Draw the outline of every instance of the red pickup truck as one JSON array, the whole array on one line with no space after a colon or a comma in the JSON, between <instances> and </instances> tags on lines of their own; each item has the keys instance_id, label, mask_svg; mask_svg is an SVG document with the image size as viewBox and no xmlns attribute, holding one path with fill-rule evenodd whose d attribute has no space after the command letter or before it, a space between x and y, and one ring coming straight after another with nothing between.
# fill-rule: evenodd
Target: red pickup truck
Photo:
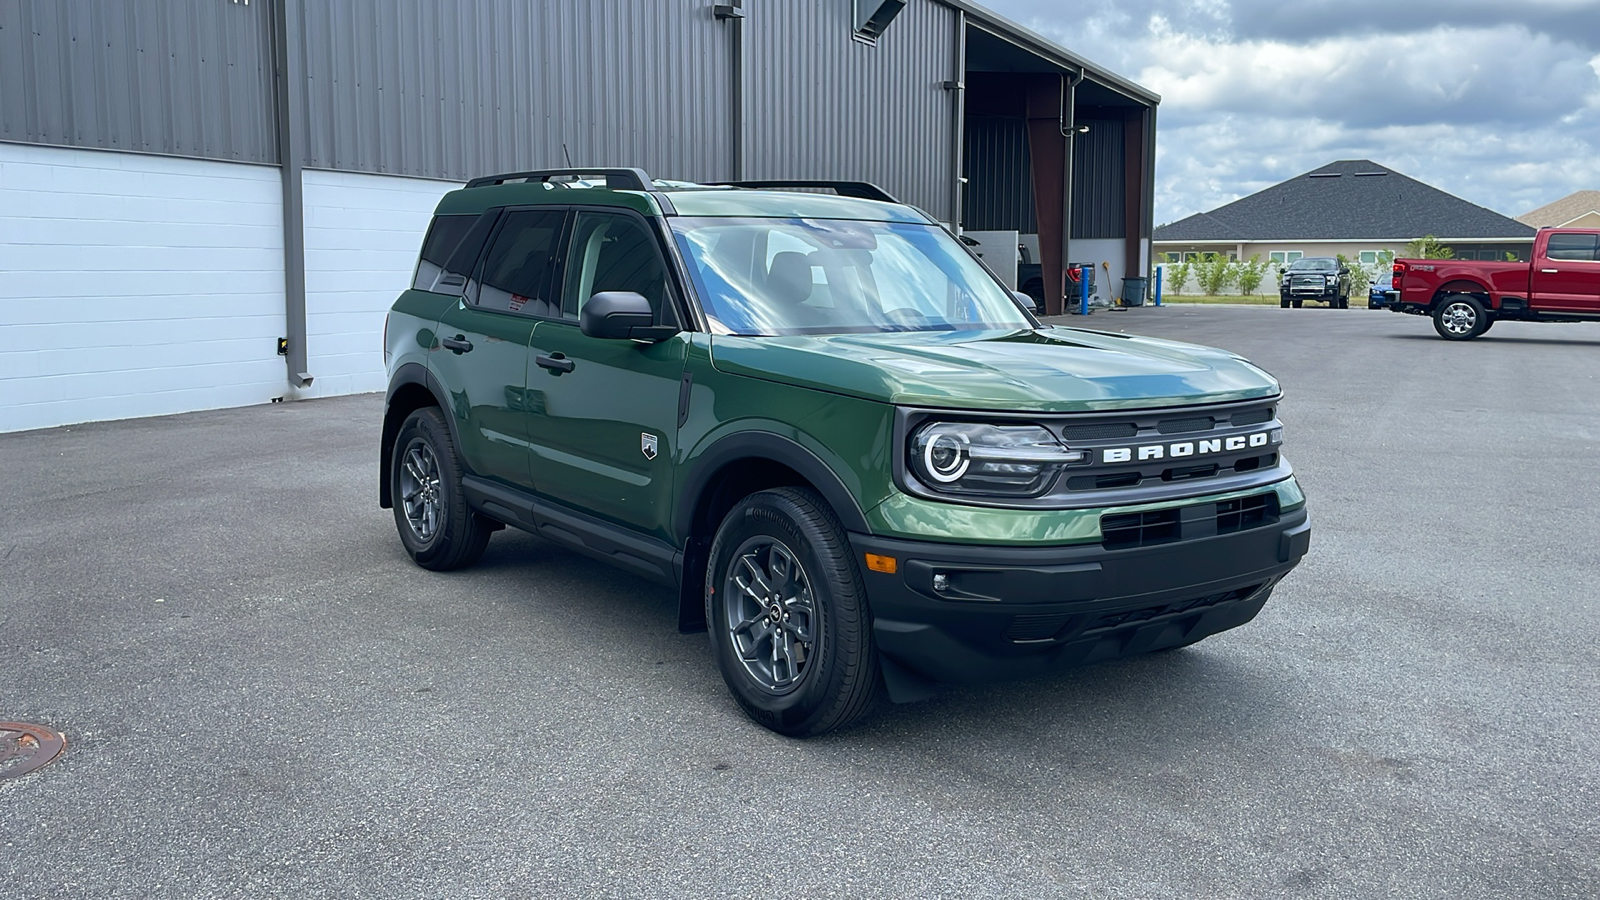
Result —
<instances>
[{"instance_id":1,"label":"red pickup truck","mask_svg":"<svg viewBox=\"0 0 1600 900\"><path fill-rule=\"evenodd\" d=\"M1427 259L1396 259L1393 266L1392 310L1431 316L1439 336L1449 340L1470 340L1486 333L1496 320L1553 322L1600 321L1600 229L1543 228L1537 233L1530 263Z\"/></svg>"}]
</instances>

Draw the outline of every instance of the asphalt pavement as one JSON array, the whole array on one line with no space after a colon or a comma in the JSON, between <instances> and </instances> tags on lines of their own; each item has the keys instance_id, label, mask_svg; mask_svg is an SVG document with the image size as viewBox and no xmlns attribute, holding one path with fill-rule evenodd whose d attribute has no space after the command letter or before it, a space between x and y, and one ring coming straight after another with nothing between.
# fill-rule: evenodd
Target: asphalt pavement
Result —
<instances>
[{"instance_id":1,"label":"asphalt pavement","mask_svg":"<svg viewBox=\"0 0 1600 900\"><path fill-rule=\"evenodd\" d=\"M1281 378L1287 451L1310 498L1313 548L1254 623L1182 650L1027 681L949 690L919 705L885 706L862 727L803 743L770 734L739 713L710 660L705 634L679 635L671 593L517 531L498 533L477 569L440 576L411 565L375 495L381 398L370 395L0 435L0 717L63 730L70 746L58 762L0 786L0 884L29 897L939 897L1586 898L1600 896L1600 327L1502 324L1474 343L1445 343L1424 319L1362 310L1173 306L1072 316L1061 323L1227 346Z\"/></svg>"}]
</instances>

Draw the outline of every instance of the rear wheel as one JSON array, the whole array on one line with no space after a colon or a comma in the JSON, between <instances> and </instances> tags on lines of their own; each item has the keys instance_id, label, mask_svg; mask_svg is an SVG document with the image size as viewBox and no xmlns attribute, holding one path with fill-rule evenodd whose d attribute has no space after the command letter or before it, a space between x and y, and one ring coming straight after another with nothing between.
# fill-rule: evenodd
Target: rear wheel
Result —
<instances>
[{"instance_id":1,"label":"rear wheel","mask_svg":"<svg viewBox=\"0 0 1600 900\"><path fill-rule=\"evenodd\" d=\"M404 548L418 565L437 572L470 566L482 556L495 524L469 509L462 485L463 470L444 418L437 407L425 407L410 414L401 427L394 446L391 470L394 518Z\"/></svg>"},{"instance_id":2,"label":"rear wheel","mask_svg":"<svg viewBox=\"0 0 1600 900\"><path fill-rule=\"evenodd\" d=\"M797 737L815 736L854 723L869 711L879 692L881 679L865 595L848 541L836 517L818 495L801 488L781 488L755 493L736 504L719 527L709 555L706 583L706 618L719 670L736 700L751 718L775 732Z\"/></svg>"},{"instance_id":3,"label":"rear wheel","mask_svg":"<svg viewBox=\"0 0 1600 900\"><path fill-rule=\"evenodd\" d=\"M1432 316L1437 333L1445 339L1461 341L1470 340L1479 336L1489 328L1487 311L1475 296L1464 294L1452 294L1446 296L1436 305Z\"/></svg>"}]
</instances>

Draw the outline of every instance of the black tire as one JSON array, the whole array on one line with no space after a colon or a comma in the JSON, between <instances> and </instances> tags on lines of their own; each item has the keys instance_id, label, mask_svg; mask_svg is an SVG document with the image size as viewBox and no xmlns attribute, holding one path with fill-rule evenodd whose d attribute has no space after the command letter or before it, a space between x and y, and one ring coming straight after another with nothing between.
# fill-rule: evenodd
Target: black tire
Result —
<instances>
[{"instance_id":1,"label":"black tire","mask_svg":"<svg viewBox=\"0 0 1600 900\"><path fill-rule=\"evenodd\" d=\"M1489 328L1489 316L1483 305L1475 296L1467 294L1448 294L1434 306L1432 317L1436 331L1439 335L1447 340L1464 341L1476 338Z\"/></svg>"},{"instance_id":2,"label":"black tire","mask_svg":"<svg viewBox=\"0 0 1600 900\"><path fill-rule=\"evenodd\" d=\"M1342 309L1349 309L1349 299L1347 295L1339 298L1337 304L1337 308Z\"/></svg>"},{"instance_id":3,"label":"black tire","mask_svg":"<svg viewBox=\"0 0 1600 900\"><path fill-rule=\"evenodd\" d=\"M1291 299L1292 307L1297 309L1302 308L1303 299Z\"/></svg>"},{"instance_id":4,"label":"black tire","mask_svg":"<svg viewBox=\"0 0 1600 900\"><path fill-rule=\"evenodd\" d=\"M393 510L400 539L407 552L418 565L437 572L469 567L482 556L495 524L469 509L462 485L463 468L442 414L437 407L425 407L414 412L403 423L395 441L391 463Z\"/></svg>"},{"instance_id":5,"label":"black tire","mask_svg":"<svg viewBox=\"0 0 1600 900\"><path fill-rule=\"evenodd\" d=\"M717 664L734 698L753 720L776 732L793 737L814 736L852 724L868 713L880 693L882 682L862 580L843 529L828 504L812 491L799 488L781 488L754 493L736 504L720 524L709 554L706 582L706 619Z\"/></svg>"},{"instance_id":6,"label":"black tire","mask_svg":"<svg viewBox=\"0 0 1600 900\"><path fill-rule=\"evenodd\" d=\"M1280 295L1280 307L1286 309L1291 307L1291 301L1289 297Z\"/></svg>"}]
</instances>

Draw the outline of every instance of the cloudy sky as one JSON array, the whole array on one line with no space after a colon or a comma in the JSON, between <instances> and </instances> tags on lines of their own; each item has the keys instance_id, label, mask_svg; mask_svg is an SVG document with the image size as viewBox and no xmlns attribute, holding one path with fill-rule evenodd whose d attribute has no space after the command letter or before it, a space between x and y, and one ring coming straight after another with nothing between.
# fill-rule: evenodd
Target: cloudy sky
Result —
<instances>
[{"instance_id":1,"label":"cloudy sky","mask_svg":"<svg viewBox=\"0 0 1600 900\"><path fill-rule=\"evenodd\" d=\"M1600 0L1002 0L983 0L985 5L1161 95L1158 132L1156 221L1162 224L1210 209L1336 159L1367 158L1506 215L1515 216L1581 189L1600 189Z\"/></svg>"}]
</instances>

